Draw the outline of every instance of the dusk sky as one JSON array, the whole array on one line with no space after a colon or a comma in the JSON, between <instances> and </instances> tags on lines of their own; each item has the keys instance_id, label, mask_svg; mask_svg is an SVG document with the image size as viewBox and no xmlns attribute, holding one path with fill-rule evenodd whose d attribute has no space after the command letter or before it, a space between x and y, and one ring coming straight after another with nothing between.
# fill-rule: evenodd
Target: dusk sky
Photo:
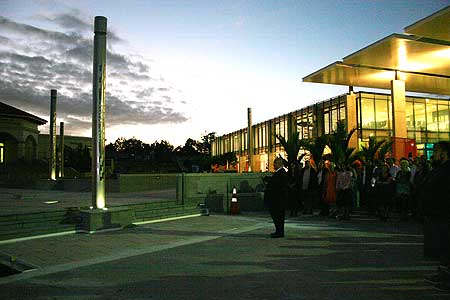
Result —
<instances>
[{"instance_id":1,"label":"dusk sky","mask_svg":"<svg viewBox=\"0 0 450 300\"><path fill-rule=\"evenodd\" d=\"M107 97L106 135L108 143L122 136L129 138L133 136L149 143L163 138L176 146L184 143L187 138L199 139L203 133L215 132L219 135L246 127L247 106L253 109L253 123L257 123L346 92L346 87L315 84L300 82L303 77L394 32L402 33L404 27L449 5L450 0L327 1L171 1L129 0L125 1L39 0L0 0L0 101L35 114L47 120L49 113L50 89L58 89L57 122L65 121L65 134L91 136L93 23L94 17L100 15L108 18ZM40 126L41 132L48 133L48 127Z\"/></svg>"}]
</instances>

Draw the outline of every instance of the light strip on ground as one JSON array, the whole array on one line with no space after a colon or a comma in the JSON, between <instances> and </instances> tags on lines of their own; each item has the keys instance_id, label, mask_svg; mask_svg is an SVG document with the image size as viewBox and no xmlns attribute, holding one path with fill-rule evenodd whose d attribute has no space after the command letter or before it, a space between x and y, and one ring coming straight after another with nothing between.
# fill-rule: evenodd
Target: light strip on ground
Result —
<instances>
[{"instance_id":1,"label":"light strip on ground","mask_svg":"<svg viewBox=\"0 0 450 300\"><path fill-rule=\"evenodd\" d=\"M65 232L60 232L47 234L41 235L31 236L19 238L11 239L0 241L0 245L13 243L31 240L36 239L52 237L67 235L76 233L76 231L63 231Z\"/></svg>"},{"instance_id":2,"label":"light strip on ground","mask_svg":"<svg viewBox=\"0 0 450 300\"><path fill-rule=\"evenodd\" d=\"M202 216L202 214L198 213L200 214L195 214L182 216L174 217L169 218L152 220L139 222L133 222L134 225L142 225L146 224L155 223L166 221L170 221L175 220L189 218Z\"/></svg>"}]
</instances>

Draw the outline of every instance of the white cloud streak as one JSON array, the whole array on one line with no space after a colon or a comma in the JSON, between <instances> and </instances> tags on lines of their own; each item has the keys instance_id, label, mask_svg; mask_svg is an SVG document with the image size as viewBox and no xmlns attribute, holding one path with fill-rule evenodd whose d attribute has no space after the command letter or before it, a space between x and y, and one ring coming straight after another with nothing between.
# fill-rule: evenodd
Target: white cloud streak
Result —
<instances>
[{"instance_id":1,"label":"white cloud streak","mask_svg":"<svg viewBox=\"0 0 450 300\"><path fill-rule=\"evenodd\" d=\"M68 132L78 134L87 132L91 127L90 119L92 107L92 59L93 51L92 26L79 11L74 10L68 13L60 14L34 16L39 20L51 23L62 30L49 30L22 23L0 16L0 101L31 111L43 117L48 115L49 107L50 89L58 89L58 101L57 105L58 117L67 122ZM107 69L107 126L147 124L174 124L184 122L188 119L179 109L187 104L181 92L177 89L172 87L158 74L153 74L150 62L135 54L121 53L113 51L111 46L117 43L127 43L114 32L108 32Z\"/></svg>"}]
</instances>

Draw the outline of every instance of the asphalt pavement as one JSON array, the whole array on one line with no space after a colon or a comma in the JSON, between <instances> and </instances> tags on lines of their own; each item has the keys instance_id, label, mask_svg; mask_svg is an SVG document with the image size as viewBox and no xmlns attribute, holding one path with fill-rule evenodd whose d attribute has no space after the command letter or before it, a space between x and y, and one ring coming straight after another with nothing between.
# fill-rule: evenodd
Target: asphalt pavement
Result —
<instances>
[{"instance_id":1,"label":"asphalt pavement","mask_svg":"<svg viewBox=\"0 0 450 300\"><path fill-rule=\"evenodd\" d=\"M5 256L26 263L35 269L18 274L0 277L0 299L309 299L384 299L431 299L436 300L450 299L450 294L436 290L423 281L424 276L436 270L437 262L425 260L422 254L423 237L420 224L395 220L384 223L365 215L355 216L348 222L314 216L301 216L287 220L285 238L271 239L268 235L274 230L269 216L264 214L232 215L215 215L181 219L135 226L118 231L90 234L73 234L5 243L0 243L0 252Z\"/></svg>"}]
</instances>

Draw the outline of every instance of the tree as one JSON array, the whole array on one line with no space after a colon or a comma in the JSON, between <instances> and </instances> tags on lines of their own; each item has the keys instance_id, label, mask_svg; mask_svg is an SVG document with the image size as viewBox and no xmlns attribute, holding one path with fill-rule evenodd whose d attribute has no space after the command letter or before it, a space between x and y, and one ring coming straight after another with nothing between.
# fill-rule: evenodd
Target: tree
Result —
<instances>
[{"instance_id":1,"label":"tree","mask_svg":"<svg viewBox=\"0 0 450 300\"><path fill-rule=\"evenodd\" d=\"M320 136L314 139L306 139L302 140L302 146L305 150L309 151L311 156L312 156L316 169L322 158L324 150L327 144L328 137L326 136Z\"/></svg>"},{"instance_id":2,"label":"tree","mask_svg":"<svg viewBox=\"0 0 450 300\"><path fill-rule=\"evenodd\" d=\"M349 147L349 143L352 136L356 130L354 127L348 134L347 132L345 123L341 120L337 121L337 126L336 131L329 135L327 141L327 145L330 147L332 155L332 160L338 165L347 165L351 164L354 157L352 154L354 154L355 148Z\"/></svg>"},{"instance_id":3,"label":"tree","mask_svg":"<svg viewBox=\"0 0 450 300\"><path fill-rule=\"evenodd\" d=\"M160 142L156 141L149 146L149 151L152 157L158 161L162 161L166 162L174 160L173 159L174 146L169 143L169 142L165 140L161 140Z\"/></svg>"},{"instance_id":4,"label":"tree","mask_svg":"<svg viewBox=\"0 0 450 300\"><path fill-rule=\"evenodd\" d=\"M212 151L212 142L214 141L216 134L215 132L211 132L211 133L206 134L201 137L201 144L199 144L200 148L199 151L200 152L207 155L211 155Z\"/></svg>"},{"instance_id":5,"label":"tree","mask_svg":"<svg viewBox=\"0 0 450 300\"><path fill-rule=\"evenodd\" d=\"M294 163L298 163L303 157L305 155L302 155L299 159L298 154L302 146L302 144L299 138L299 132L293 132L287 141L284 137L280 135L276 135L276 138L279 140L285 151L287 156L287 161L285 160L289 166Z\"/></svg>"}]
</instances>

